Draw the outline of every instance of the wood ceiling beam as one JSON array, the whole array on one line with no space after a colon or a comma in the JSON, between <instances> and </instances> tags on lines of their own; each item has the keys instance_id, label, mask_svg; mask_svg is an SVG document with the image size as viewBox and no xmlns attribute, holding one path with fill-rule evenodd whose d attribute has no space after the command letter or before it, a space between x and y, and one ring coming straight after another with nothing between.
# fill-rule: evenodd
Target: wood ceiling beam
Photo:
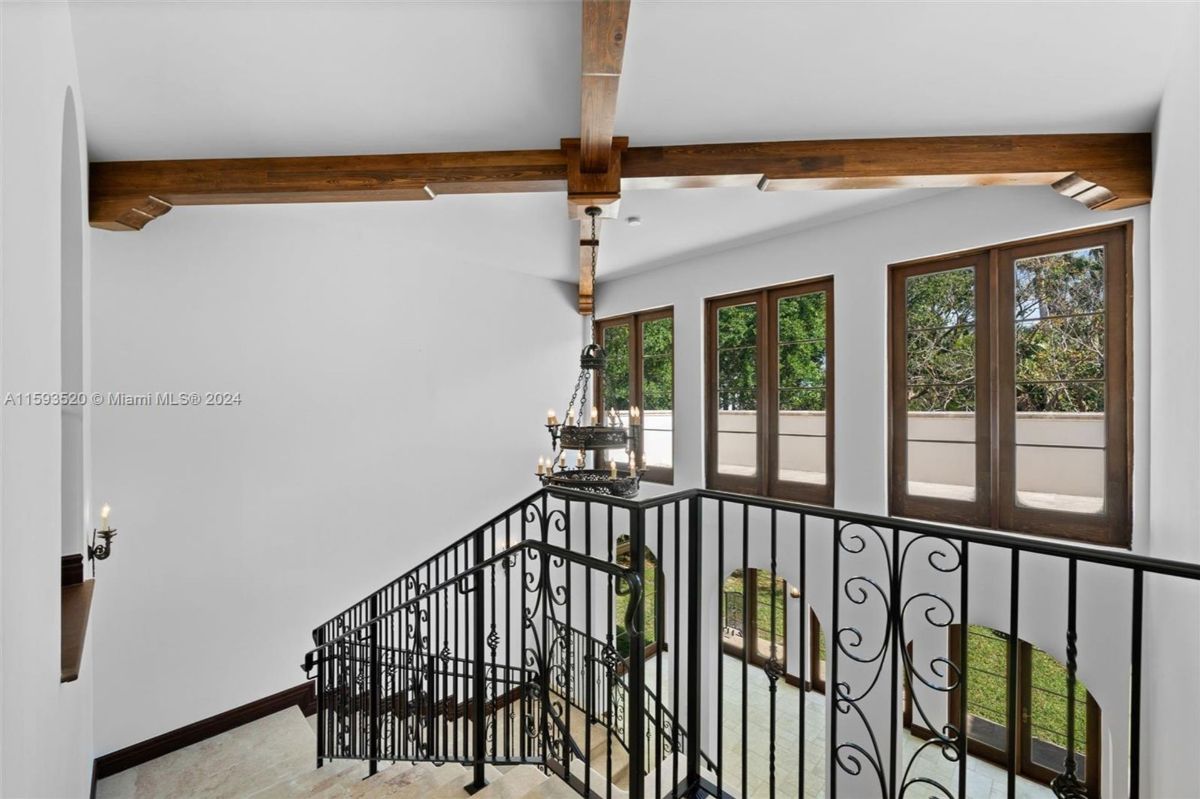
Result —
<instances>
[{"instance_id":1,"label":"wood ceiling beam","mask_svg":"<svg viewBox=\"0 0 1200 799\"><path fill-rule=\"evenodd\" d=\"M592 173L608 171L613 145L616 104L629 16L630 0L583 0L582 9L580 161L582 171Z\"/></svg>"},{"instance_id":2,"label":"wood ceiling beam","mask_svg":"<svg viewBox=\"0 0 1200 799\"><path fill-rule=\"evenodd\" d=\"M567 187L567 162L562 150L530 150L384 155L181 160L93 163L90 167L90 218L92 226L112 230L138 230L176 206L281 203L429 200L443 194L454 194L565 191Z\"/></svg>"},{"instance_id":3,"label":"wood ceiling beam","mask_svg":"<svg viewBox=\"0 0 1200 799\"><path fill-rule=\"evenodd\" d=\"M734 143L629 148L621 161L623 189L754 185L764 191L874 188L959 187L1002 185L1046 185L1094 209L1114 210L1149 202L1152 182L1150 133L941 137Z\"/></svg>"},{"instance_id":4,"label":"wood ceiling beam","mask_svg":"<svg viewBox=\"0 0 1200 799\"><path fill-rule=\"evenodd\" d=\"M559 149L391 155L121 162L93 163L90 172L90 215L92 226L114 230L137 230L175 206L393 200L428 200L442 194L566 191L572 171L579 181L576 207L582 208L622 189L756 185L762 190L1047 185L1091 208L1113 210L1143 204L1151 200L1150 134L1082 134L1074 135L1000 136L838 140L687 145L625 148L619 136L610 150L610 169L589 175L571 164L572 139Z\"/></svg>"},{"instance_id":5,"label":"wood ceiling beam","mask_svg":"<svg viewBox=\"0 0 1200 799\"><path fill-rule=\"evenodd\" d=\"M583 315L591 315L594 310L594 279L592 268L593 247L595 247L598 255L600 229L602 222L601 218L596 220L595 238L592 237L592 220L585 216L579 220L580 228L580 243L578 298L578 312Z\"/></svg>"}]
</instances>

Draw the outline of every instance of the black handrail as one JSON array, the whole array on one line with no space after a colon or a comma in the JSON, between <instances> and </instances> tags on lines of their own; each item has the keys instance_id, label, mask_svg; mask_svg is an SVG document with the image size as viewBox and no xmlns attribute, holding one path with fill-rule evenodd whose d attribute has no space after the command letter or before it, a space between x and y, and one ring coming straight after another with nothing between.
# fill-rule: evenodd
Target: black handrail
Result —
<instances>
[{"instance_id":1,"label":"black handrail","mask_svg":"<svg viewBox=\"0 0 1200 799\"><path fill-rule=\"evenodd\" d=\"M483 573L489 567L497 565L526 550L534 550L545 556L550 556L575 563L583 567L600 571L626 581L632 597L640 597L642 589L640 577L635 571L595 558L578 554L557 546L530 539L516 543L492 556L481 561L465 571L413 597L390 609L371 617L361 624L344 632L336 638L312 648L305 653L305 672L311 671L311 659L313 655L339 643L344 642L351 636L362 633L379 622L411 607L448 589L462 584L468 577ZM641 604L631 599L626 623L632 623L634 608Z\"/></svg>"},{"instance_id":2,"label":"black handrail","mask_svg":"<svg viewBox=\"0 0 1200 799\"><path fill-rule=\"evenodd\" d=\"M1017 532L997 531L928 522L904 517L883 516L785 500L704 489L687 489L641 501L604 496L598 497L573 489L553 488L544 490L554 496L575 501L586 501L632 509L650 509L696 497L723 501L756 508L797 513L847 524L858 524L944 538L1036 554L1040 554L1200 581L1200 564L1155 557L1093 545L1050 539Z\"/></svg>"}]
</instances>

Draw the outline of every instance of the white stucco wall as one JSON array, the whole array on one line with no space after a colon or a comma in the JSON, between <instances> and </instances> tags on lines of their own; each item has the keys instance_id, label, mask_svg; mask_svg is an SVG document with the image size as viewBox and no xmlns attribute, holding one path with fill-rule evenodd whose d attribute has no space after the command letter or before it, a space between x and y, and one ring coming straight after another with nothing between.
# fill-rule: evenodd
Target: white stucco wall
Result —
<instances>
[{"instance_id":1,"label":"white stucco wall","mask_svg":"<svg viewBox=\"0 0 1200 799\"><path fill-rule=\"evenodd\" d=\"M95 386L99 391L240 391L241 406L188 408L105 407L95 412L96 491L112 504L121 535L115 555L101 566L106 590L96 599L97 749L105 753L303 682L300 664L314 627L536 488L534 465L550 448L542 426L548 406L562 407L577 373L579 350L572 286L506 272L501 264L465 264L449 241L417 244L389 219L438 213L434 203L176 209L138 234L92 232L96 275Z\"/></svg>"},{"instance_id":2,"label":"white stucco wall","mask_svg":"<svg viewBox=\"0 0 1200 799\"><path fill-rule=\"evenodd\" d=\"M61 413L57 406L30 407L7 403L0 407L0 764L0 795L15 797L80 797L88 794L92 755L92 707L95 624L88 632L80 678L75 682L60 684L60 560L64 544L78 552L85 520L75 520L74 536L64 535L62 522ZM0 395L61 391L60 329L63 187L74 193L72 223L83 230L87 175L63 179L64 113L69 96L74 109L76 160L86 165L87 156L69 12L65 3L0 3L0 358ZM66 252L82 260L82 292L86 304L91 276L86 236L80 252ZM86 347L83 364L84 389L88 380ZM107 587L102 583L95 593L102 597ZM85 439L89 420L82 416Z\"/></svg>"},{"instance_id":3,"label":"white stucco wall","mask_svg":"<svg viewBox=\"0 0 1200 799\"><path fill-rule=\"evenodd\" d=\"M1154 199L1150 225L1151 253L1149 335L1151 339L1150 422L1149 553L1164 557L1200 562L1200 407L1195 399L1200 395L1200 182L1200 8L1191 3L1179 27L1176 51L1154 133ZM1200 796L1200 759L1196 758L1195 720L1200 716L1200 682L1196 677L1200 654L1200 587L1163 579L1149 579L1146 588L1146 658L1153 666L1144 687L1144 729L1159 733L1145 739L1143 796L1169 797Z\"/></svg>"}]
</instances>

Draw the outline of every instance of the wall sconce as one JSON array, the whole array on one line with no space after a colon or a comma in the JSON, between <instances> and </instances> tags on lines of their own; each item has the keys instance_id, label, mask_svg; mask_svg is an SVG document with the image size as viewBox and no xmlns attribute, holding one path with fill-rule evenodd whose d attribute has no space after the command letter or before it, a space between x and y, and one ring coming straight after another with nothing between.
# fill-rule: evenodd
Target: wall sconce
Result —
<instances>
[{"instance_id":1,"label":"wall sconce","mask_svg":"<svg viewBox=\"0 0 1200 799\"><path fill-rule=\"evenodd\" d=\"M93 528L92 541L87 550L87 556L92 565L93 578L95 575L95 561L107 559L111 553L112 542L117 532L109 523L110 506L106 504L101 507L100 517L102 527L98 530ZM97 537L102 543L97 544Z\"/></svg>"}]
</instances>

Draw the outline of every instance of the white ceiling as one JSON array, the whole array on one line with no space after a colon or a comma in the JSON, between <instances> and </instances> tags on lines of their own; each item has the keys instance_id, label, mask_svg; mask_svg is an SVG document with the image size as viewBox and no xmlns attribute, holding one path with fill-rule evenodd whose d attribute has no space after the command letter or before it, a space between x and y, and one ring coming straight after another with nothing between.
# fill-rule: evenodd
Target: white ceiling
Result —
<instances>
[{"instance_id":1,"label":"white ceiling","mask_svg":"<svg viewBox=\"0 0 1200 799\"><path fill-rule=\"evenodd\" d=\"M549 192L505 195L450 195L426 202L362 203L180 207L138 233L115 233L106 235L149 237L170 236L173 225L201 225L217 235L230 228L230 217L252 220L254 229L325 228L333 236L373 236L396 253L397 264L425 264L434 269L448 262L487 268L495 268L574 283L578 277L579 223L567 218L563 196ZM749 189L627 191L622 197L622 220L605 220L601 233L600 282L694 256L930 196L937 190L890 190L764 193ZM624 215L639 214L645 222L636 228L625 224Z\"/></svg>"},{"instance_id":2,"label":"white ceiling","mask_svg":"<svg viewBox=\"0 0 1200 799\"><path fill-rule=\"evenodd\" d=\"M292 0L225 2L73 0L72 9L90 154L93 160L291 155L555 147L561 137L578 135L580 4L574 0L551 2L419 2ZM1181 4L1081 2L942 3L664 2L634 0L615 127L634 144L872 136L1150 130L1161 93ZM642 228L609 225L604 237L601 278L661 264L699 250L718 248L919 198L924 193L907 191L771 192L732 189L626 192L620 212L644 216ZM453 239L466 257L556 279L575 279L577 230L567 223L561 194L437 198L434 202L361 206L221 209L220 213L260 213L304 219L319 213L355 214L400 225L431 245ZM473 253L475 239L491 244ZM153 225L169 228L171 215Z\"/></svg>"}]
</instances>

